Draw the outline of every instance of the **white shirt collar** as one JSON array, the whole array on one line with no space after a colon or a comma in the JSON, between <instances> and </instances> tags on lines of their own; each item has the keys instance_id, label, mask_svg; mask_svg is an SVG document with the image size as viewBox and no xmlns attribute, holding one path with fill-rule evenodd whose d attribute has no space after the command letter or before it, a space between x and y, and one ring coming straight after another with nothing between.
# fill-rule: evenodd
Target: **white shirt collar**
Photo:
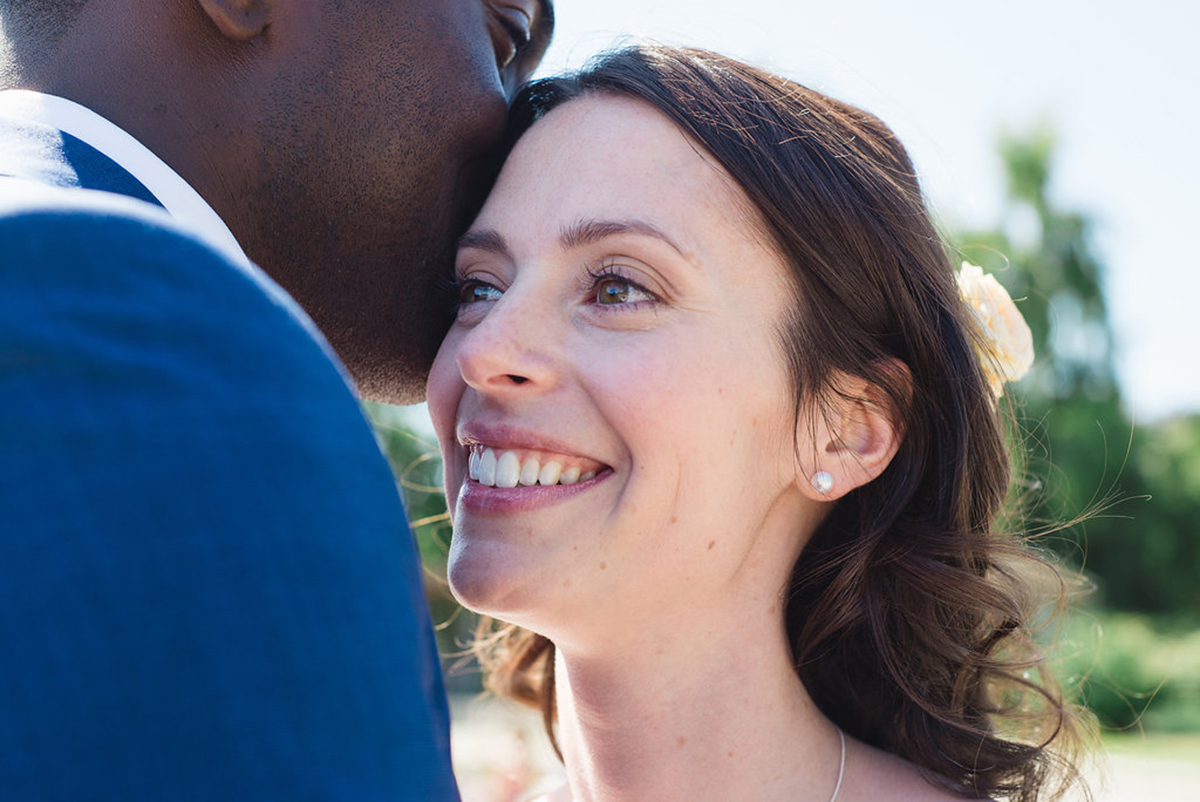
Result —
<instances>
[{"instance_id":1,"label":"white shirt collar","mask_svg":"<svg viewBox=\"0 0 1200 802\"><path fill-rule=\"evenodd\" d=\"M77 138L106 155L130 173L152 193L173 217L192 230L202 239L234 261L248 263L248 258L226 225L206 201L181 177L163 161L132 136L100 115L75 102L56 96L33 91L11 89L0 91L0 115L19 117L56 128Z\"/></svg>"}]
</instances>

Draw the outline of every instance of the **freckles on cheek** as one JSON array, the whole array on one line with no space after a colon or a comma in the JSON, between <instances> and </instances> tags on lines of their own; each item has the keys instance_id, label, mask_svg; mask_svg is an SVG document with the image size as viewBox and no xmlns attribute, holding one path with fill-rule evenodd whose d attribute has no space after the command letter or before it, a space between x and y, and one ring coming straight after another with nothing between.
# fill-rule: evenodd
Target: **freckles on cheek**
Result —
<instances>
[{"instance_id":1,"label":"freckles on cheek","mask_svg":"<svg viewBox=\"0 0 1200 802\"><path fill-rule=\"evenodd\" d=\"M596 399L626 418L643 418L669 408L677 394L671 376L672 368L661 366L658 361L649 359L640 360L635 357L631 359L609 360L601 358L591 361L585 369L590 392ZM636 356L638 348L634 344L629 350Z\"/></svg>"},{"instance_id":2,"label":"freckles on cheek","mask_svg":"<svg viewBox=\"0 0 1200 802\"><path fill-rule=\"evenodd\" d=\"M687 339L682 333L678 336L660 337L652 334L643 339L634 338L618 347L607 348L603 354L598 354L589 362L591 374L610 391L637 398L647 403L659 403L667 399L678 405L700 394L711 393L721 372L711 360L711 350L704 337Z\"/></svg>"}]
</instances>

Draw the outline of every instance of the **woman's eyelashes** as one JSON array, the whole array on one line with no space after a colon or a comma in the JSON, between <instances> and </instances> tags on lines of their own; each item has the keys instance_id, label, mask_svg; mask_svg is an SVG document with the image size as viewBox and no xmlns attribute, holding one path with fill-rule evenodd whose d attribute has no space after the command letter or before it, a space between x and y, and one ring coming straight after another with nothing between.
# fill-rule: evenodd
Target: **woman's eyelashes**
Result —
<instances>
[{"instance_id":1,"label":"woman's eyelashes","mask_svg":"<svg viewBox=\"0 0 1200 802\"><path fill-rule=\"evenodd\" d=\"M494 285L479 279L466 278L454 280L456 307L477 303L498 300L504 293Z\"/></svg>"},{"instance_id":2,"label":"woman's eyelashes","mask_svg":"<svg viewBox=\"0 0 1200 802\"><path fill-rule=\"evenodd\" d=\"M662 303L662 297L627 274L622 266L606 263L597 268L586 270L578 289L581 303L600 308L605 312L631 311L635 309L642 309ZM494 279L478 277L461 277L453 281L453 294L456 311L461 315L480 305L498 301L503 297L505 290L498 286Z\"/></svg>"},{"instance_id":3,"label":"woman's eyelashes","mask_svg":"<svg viewBox=\"0 0 1200 802\"><path fill-rule=\"evenodd\" d=\"M586 291L592 302L608 311L641 307L661 301L660 297L630 277L618 265L606 264L594 271L588 270L589 283Z\"/></svg>"}]
</instances>

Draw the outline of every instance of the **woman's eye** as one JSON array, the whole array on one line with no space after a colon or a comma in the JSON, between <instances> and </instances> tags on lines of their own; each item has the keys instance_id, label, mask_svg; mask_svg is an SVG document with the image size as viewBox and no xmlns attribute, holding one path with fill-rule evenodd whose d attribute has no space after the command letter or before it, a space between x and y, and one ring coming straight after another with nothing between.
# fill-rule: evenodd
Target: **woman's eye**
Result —
<instances>
[{"instance_id":1,"label":"woman's eye","mask_svg":"<svg viewBox=\"0 0 1200 802\"><path fill-rule=\"evenodd\" d=\"M617 276L600 277L595 284L596 302L601 305L619 305L656 300L656 296L632 282Z\"/></svg>"},{"instance_id":2,"label":"woman's eye","mask_svg":"<svg viewBox=\"0 0 1200 802\"><path fill-rule=\"evenodd\" d=\"M459 304L470 304L480 302L496 301L500 299L502 292L497 288L489 284L476 280L467 280L460 283L458 298Z\"/></svg>"}]
</instances>

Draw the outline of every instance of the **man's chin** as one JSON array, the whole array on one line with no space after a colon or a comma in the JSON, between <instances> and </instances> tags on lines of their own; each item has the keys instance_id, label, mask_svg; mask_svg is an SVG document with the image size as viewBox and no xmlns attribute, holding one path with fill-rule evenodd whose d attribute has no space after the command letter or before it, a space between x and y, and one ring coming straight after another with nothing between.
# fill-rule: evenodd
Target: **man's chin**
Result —
<instances>
[{"instance_id":1,"label":"man's chin","mask_svg":"<svg viewBox=\"0 0 1200 802\"><path fill-rule=\"evenodd\" d=\"M357 395L364 400L397 405L415 404L424 401L429 372L450 322L449 303L439 296L437 288L410 286L403 303L386 307L375 298L358 296L356 305L343 303L335 310L325 307L332 320L323 325L321 320L316 321L351 377Z\"/></svg>"},{"instance_id":2,"label":"man's chin","mask_svg":"<svg viewBox=\"0 0 1200 802\"><path fill-rule=\"evenodd\" d=\"M360 359L352 365L349 360L345 360L353 382L355 392L362 400L395 405L410 405L425 401L427 379L432 358L413 354L410 358L365 361Z\"/></svg>"}]
</instances>

